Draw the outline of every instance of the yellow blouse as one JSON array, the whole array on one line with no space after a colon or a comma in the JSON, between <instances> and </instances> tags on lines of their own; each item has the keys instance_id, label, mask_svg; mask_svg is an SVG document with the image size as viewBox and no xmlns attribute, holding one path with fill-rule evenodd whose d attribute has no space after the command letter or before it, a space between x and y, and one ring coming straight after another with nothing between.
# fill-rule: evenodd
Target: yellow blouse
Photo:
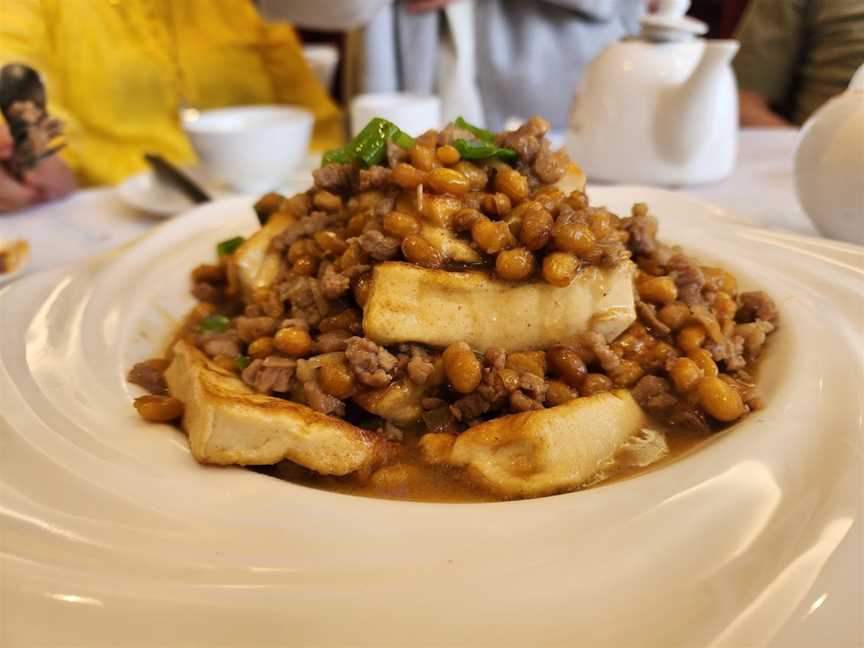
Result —
<instances>
[{"instance_id":1,"label":"yellow blouse","mask_svg":"<svg viewBox=\"0 0 864 648\"><path fill-rule=\"evenodd\" d=\"M326 148L338 144L341 138L340 114L305 62L297 36L289 24L264 22L249 0L0 0L0 65L13 61L27 62L41 72L47 86L50 111L65 120L68 146L63 153L83 184L112 183L145 168L141 154L155 151L178 163L194 160L194 155L179 123L178 110L185 105L201 109L244 104L277 103L301 105L316 115L313 148Z\"/></svg>"}]
</instances>

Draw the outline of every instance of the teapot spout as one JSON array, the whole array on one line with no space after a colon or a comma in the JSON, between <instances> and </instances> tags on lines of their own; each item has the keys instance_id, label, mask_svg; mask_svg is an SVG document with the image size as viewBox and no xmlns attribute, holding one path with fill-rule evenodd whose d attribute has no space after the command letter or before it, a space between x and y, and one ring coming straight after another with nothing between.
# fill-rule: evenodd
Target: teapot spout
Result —
<instances>
[{"instance_id":1,"label":"teapot spout","mask_svg":"<svg viewBox=\"0 0 864 648\"><path fill-rule=\"evenodd\" d=\"M719 122L729 120L731 111L732 122L737 124L737 96L734 77L729 64L740 46L736 40L706 40L702 56L690 75L683 83L670 90L661 100L658 129L660 150L670 162L681 163L691 159L700 151L702 144L710 139L709 135Z\"/></svg>"}]
</instances>

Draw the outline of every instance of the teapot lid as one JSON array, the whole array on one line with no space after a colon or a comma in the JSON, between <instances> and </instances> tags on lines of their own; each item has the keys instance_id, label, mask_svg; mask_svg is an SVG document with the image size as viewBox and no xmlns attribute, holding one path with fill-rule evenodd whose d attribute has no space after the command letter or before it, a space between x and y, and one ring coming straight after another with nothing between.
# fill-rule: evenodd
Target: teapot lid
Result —
<instances>
[{"instance_id":1,"label":"teapot lid","mask_svg":"<svg viewBox=\"0 0 864 648\"><path fill-rule=\"evenodd\" d=\"M645 40L652 42L668 42L689 40L696 36L706 34L709 27L703 22L685 15L690 6L689 0L655 0L653 7L654 11L640 18L640 23L642 27L641 37Z\"/></svg>"}]
</instances>

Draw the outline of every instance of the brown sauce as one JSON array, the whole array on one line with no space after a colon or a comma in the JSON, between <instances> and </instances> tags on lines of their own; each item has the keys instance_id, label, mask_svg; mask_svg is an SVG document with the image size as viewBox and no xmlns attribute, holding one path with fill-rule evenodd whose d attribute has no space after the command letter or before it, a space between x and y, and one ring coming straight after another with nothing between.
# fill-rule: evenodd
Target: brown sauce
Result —
<instances>
[{"instance_id":1,"label":"brown sauce","mask_svg":"<svg viewBox=\"0 0 864 648\"><path fill-rule=\"evenodd\" d=\"M250 468L256 472L308 487L356 496L420 502L455 503L477 503L507 500L481 488L469 480L461 469L431 465L422 461L418 443L420 434L410 434L405 437L399 455L390 463L371 475L338 477L321 475L289 461L284 461L272 466L263 466ZM706 436L684 430L671 430L665 436L669 449L669 454L649 466L638 467L615 464L604 470L605 477L578 490L586 490L634 478L663 467L684 457L699 449L721 433ZM659 424L652 422L647 427L663 429Z\"/></svg>"},{"instance_id":2,"label":"brown sauce","mask_svg":"<svg viewBox=\"0 0 864 648\"><path fill-rule=\"evenodd\" d=\"M274 466L254 468L259 472L305 486L350 495L398 500L433 502L492 502L501 499L480 488L467 479L460 469L428 464L421 460L417 434L406 434L397 458L370 475L338 477L321 475L289 461L284 461Z\"/></svg>"}]
</instances>

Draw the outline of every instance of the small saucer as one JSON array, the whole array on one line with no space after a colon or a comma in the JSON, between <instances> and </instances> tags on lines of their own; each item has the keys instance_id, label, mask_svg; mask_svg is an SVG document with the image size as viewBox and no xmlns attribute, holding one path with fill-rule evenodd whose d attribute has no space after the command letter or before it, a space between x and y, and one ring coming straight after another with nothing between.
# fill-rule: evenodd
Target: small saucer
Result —
<instances>
[{"instance_id":1,"label":"small saucer","mask_svg":"<svg viewBox=\"0 0 864 648\"><path fill-rule=\"evenodd\" d=\"M162 218L169 218L195 207L194 202L177 189L157 179L153 172L143 172L130 177L115 187L115 192L121 201L134 208ZM319 166L319 156L310 154L299 168L290 174L273 189L287 195L308 190L313 183L311 171ZM238 193L206 172L201 166L185 167L182 170L214 199L230 196Z\"/></svg>"},{"instance_id":2,"label":"small saucer","mask_svg":"<svg viewBox=\"0 0 864 648\"><path fill-rule=\"evenodd\" d=\"M125 203L135 208L148 213L165 218L173 216L196 206L193 201L176 188L158 180L153 172L149 171L131 176L117 186L115 190L119 198ZM214 198L228 193L226 189L218 183L207 177L200 167L183 169L189 176Z\"/></svg>"}]
</instances>

